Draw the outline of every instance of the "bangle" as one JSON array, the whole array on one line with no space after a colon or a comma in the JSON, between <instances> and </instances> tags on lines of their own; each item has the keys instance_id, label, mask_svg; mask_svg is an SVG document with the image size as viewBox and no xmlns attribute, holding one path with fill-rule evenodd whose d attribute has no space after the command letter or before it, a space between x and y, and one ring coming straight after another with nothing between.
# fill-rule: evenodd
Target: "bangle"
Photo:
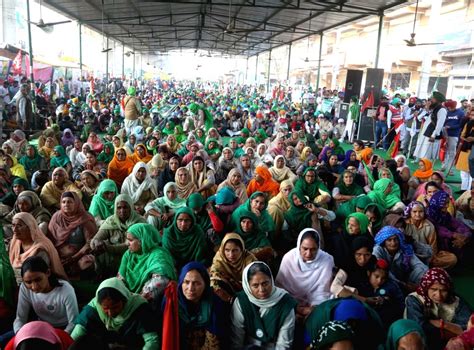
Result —
<instances>
[{"instance_id":1,"label":"bangle","mask_svg":"<svg viewBox=\"0 0 474 350\"><path fill-rule=\"evenodd\" d=\"M444 321L443 319L440 319L440 333L441 339L444 339L445 334L444 329L445 326Z\"/></svg>"}]
</instances>

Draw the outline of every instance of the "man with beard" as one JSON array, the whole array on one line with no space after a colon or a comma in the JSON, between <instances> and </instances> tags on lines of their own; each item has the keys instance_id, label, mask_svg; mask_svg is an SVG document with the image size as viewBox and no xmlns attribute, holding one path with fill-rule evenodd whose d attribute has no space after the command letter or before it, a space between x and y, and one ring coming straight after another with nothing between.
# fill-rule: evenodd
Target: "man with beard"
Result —
<instances>
[{"instance_id":1,"label":"man with beard","mask_svg":"<svg viewBox=\"0 0 474 350\"><path fill-rule=\"evenodd\" d=\"M415 151L415 155L418 159L425 158L432 160L436 159L438 156L440 140L447 115L447 109L442 105L446 100L445 96L442 93L435 91L432 95L429 105L429 111L430 113L427 117L423 126L419 137L420 137L417 147Z\"/></svg>"},{"instance_id":2,"label":"man with beard","mask_svg":"<svg viewBox=\"0 0 474 350\"><path fill-rule=\"evenodd\" d=\"M402 115L405 123L406 129L406 133L405 137L402 141L402 152L409 158L413 153L415 149L417 143L418 135L423 119L428 112L423 108L423 101L414 96L410 97L408 105L404 109Z\"/></svg>"}]
</instances>

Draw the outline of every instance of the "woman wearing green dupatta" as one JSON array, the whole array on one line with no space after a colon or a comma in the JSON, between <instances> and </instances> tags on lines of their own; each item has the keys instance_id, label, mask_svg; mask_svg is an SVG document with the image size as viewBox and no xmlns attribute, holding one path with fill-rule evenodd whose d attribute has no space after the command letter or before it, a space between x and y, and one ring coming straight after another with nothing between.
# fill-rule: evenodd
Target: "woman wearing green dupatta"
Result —
<instances>
[{"instance_id":1,"label":"woman wearing green dupatta","mask_svg":"<svg viewBox=\"0 0 474 350\"><path fill-rule=\"evenodd\" d=\"M395 211L399 211L403 212L405 206L398 195L393 192L394 186L394 182L387 178L383 178L376 181L374 185L373 189L368 195L373 201L381 206L385 210Z\"/></svg>"},{"instance_id":2,"label":"woman wearing green dupatta","mask_svg":"<svg viewBox=\"0 0 474 350\"><path fill-rule=\"evenodd\" d=\"M113 159L115 150L114 145L110 142L106 142L104 145L103 151L98 155L97 160L97 161L102 163L106 166L108 166L108 165L112 159Z\"/></svg>"},{"instance_id":3,"label":"woman wearing green dupatta","mask_svg":"<svg viewBox=\"0 0 474 350\"><path fill-rule=\"evenodd\" d=\"M90 124L85 124L81 133L80 138L82 142L87 142L90 132L91 134L92 129L92 125Z\"/></svg>"},{"instance_id":4,"label":"woman wearing green dupatta","mask_svg":"<svg viewBox=\"0 0 474 350\"><path fill-rule=\"evenodd\" d=\"M117 185L114 181L109 179L104 179L100 184L95 195L94 196L88 211L95 219L96 223L98 227L109 217L113 215L114 211L114 203L118 193Z\"/></svg>"},{"instance_id":5,"label":"woman wearing green dupatta","mask_svg":"<svg viewBox=\"0 0 474 350\"><path fill-rule=\"evenodd\" d=\"M316 169L309 167L304 171L302 178L298 179L295 184L295 190L301 190L305 196L308 196L310 201L314 201L316 203L328 203L331 199L330 192L322 181L318 178Z\"/></svg>"},{"instance_id":6,"label":"woman wearing green dupatta","mask_svg":"<svg viewBox=\"0 0 474 350\"><path fill-rule=\"evenodd\" d=\"M65 150L63 146L58 145L54 147L53 156L50 161L50 167L54 169L55 168L61 167L65 169L70 175L72 168L71 161L67 155Z\"/></svg>"},{"instance_id":7,"label":"woman wearing green dupatta","mask_svg":"<svg viewBox=\"0 0 474 350\"><path fill-rule=\"evenodd\" d=\"M168 182L164 187L163 193L163 197L159 197L145 207L145 210L147 218L147 222L155 227L160 230L165 226L168 226L172 221L172 219L177 209L181 208L186 206L186 200L182 199L178 197L178 191L176 183L172 182Z\"/></svg>"},{"instance_id":8,"label":"woman wearing green dupatta","mask_svg":"<svg viewBox=\"0 0 474 350\"><path fill-rule=\"evenodd\" d=\"M424 349L427 343L425 334L421 325L414 321L409 319L400 319L393 323L390 327L388 331L387 339L385 345L381 350L388 350L409 349Z\"/></svg>"},{"instance_id":9,"label":"woman wearing green dupatta","mask_svg":"<svg viewBox=\"0 0 474 350\"><path fill-rule=\"evenodd\" d=\"M372 203L367 204L364 210L365 215L368 217L369 221L369 225L368 230L372 237L376 237L375 236L382 227L385 210L382 206L376 203Z\"/></svg>"},{"instance_id":10,"label":"woman wearing green dupatta","mask_svg":"<svg viewBox=\"0 0 474 350\"><path fill-rule=\"evenodd\" d=\"M4 241L3 230L0 226L0 243L1 241L0 250L0 334L3 334L6 330L11 330L15 314L14 312L16 307L16 296L17 286L14 272L9 259L8 254L3 243Z\"/></svg>"},{"instance_id":11,"label":"woman wearing green dupatta","mask_svg":"<svg viewBox=\"0 0 474 350\"><path fill-rule=\"evenodd\" d=\"M19 159L19 163L24 167L28 178L31 179L32 175L37 171L41 169L46 168L44 159L39 155L38 151L36 146L32 145L28 145L26 148L26 155L25 155Z\"/></svg>"},{"instance_id":12,"label":"woman wearing green dupatta","mask_svg":"<svg viewBox=\"0 0 474 350\"><path fill-rule=\"evenodd\" d=\"M175 125L172 121L168 121L165 125L165 126L162 131L162 133L168 136L174 134L175 132Z\"/></svg>"},{"instance_id":13,"label":"woman wearing green dupatta","mask_svg":"<svg viewBox=\"0 0 474 350\"><path fill-rule=\"evenodd\" d=\"M219 146L218 140L214 138L209 138L205 146L205 150L207 154L208 154L212 161L217 162L221 154L221 150Z\"/></svg>"},{"instance_id":14,"label":"woman wearing green dupatta","mask_svg":"<svg viewBox=\"0 0 474 350\"><path fill-rule=\"evenodd\" d=\"M267 198L263 192L254 192L246 202L241 205L232 213L231 220L231 230L237 229L240 225L241 211L249 211L254 213L258 220L260 230L263 231L270 241L273 242L276 230L275 223L273 219L268 212L267 208L268 204Z\"/></svg>"},{"instance_id":15,"label":"woman wearing green dupatta","mask_svg":"<svg viewBox=\"0 0 474 350\"><path fill-rule=\"evenodd\" d=\"M187 140L187 137L183 130L183 127L180 125L176 125L174 129L174 134L178 143L181 143Z\"/></svg>"},{"instance_id":16,"label":"woman wearing green dupatta","mask_svg":"<svg viewBox=\"0 0 474 350\"><path fill-rule=\"evenodd\" d=\"M179 269L190 261L198 261L204 263L210 263L210 254L206 239L206 235L201 227L197 222L196 218L192 210L186 206L177 210L174 219L173 224L164 230L163 239L163 247L169 251L175 260L175 266Z\"/></svg>"},{"instance_id":17,"label":"woman wearing green dupatta","mask_svg":"<svg viewBox=\"0 0 474 350\"><path fill-rule=\"evenodd\" d=\"M114 213L103 222L98 231L91 241L90 245L93 250L93 254L96 256L95 262L95 266L97 274L103 277L108 277L116 275L121 262L122 256L127 249L126 238L127 229L131 226L137 223L146 223L146 220L137 213L134 209L133 201L129 195L121 194L116 197L114 207Z\"/></svg>"},{"instance_id":18,"label":"woman wearing green dupatta","mask_svg":"<svg viewBox=\"0 0 474 350\"><path fill-rule=\"evenodd\" d=\"M354 182L354 175L351 171L345 170L340 177L335 187L332 192L333 197L338 203L342 203L351 200L360 195L366 194L363 188Z\"/></svg>"},{"instance_id":19,"label":"woman wearing green dupatta","mask_svg":"<svg viewBox=\"0 0 474 350\"><path fill-rule=\"evenodd\" d=\"M345 153L344 149L340 146L340 143L338 139L337 138L333 138L329 143L329 146L332 150L332 154L334 154L338 156L338 160L342 162L345 158Z\"/></svg>"},{"instance_id":20,"label":"woman wearing green dupatta","mask_svg":"<svg viewBox=\"0 0 474 350\"><path fill-rule=\"evenodd\" d=\"M156 300L162 293L170 280L176 280L177 278L173 263L173 260L169 252L161 246L161 236L155 227L151 225L143 223L137 223L128 228L127 233L128 249L123 256L119 270L119 277L123 279L129 290L135 293L139 293L148 300Z\"/></svg>"},{"instance_id":21,"label":"woman wearing green dupatta","mask_svg":"<svg viewBox=\"0 0 474 350\"><path fill-rule=\"evenodd\" d=\"M258 144L263 143L264 143L268 136L263 128L259 128L257 131L255 138L255 139Z\"/></svg>"},{"instance_id":22,"label":"woman wearing green dupatta","mask_svg":"<svg viewBox=\"0 0 474 350\"><path fill-rule=\"evenodd\" d=\"M401 198L401 191L400 187L395 181L393 174L390 170L390 169L386 167L382 167L378 172L379 178L380 179L386 178L391 180L392 182L392 189L391 194Z\"/></svg>"},{"instance_id":23,"label":"woman wearing green dupatta","mask_svg":"<svg viewBox=\"0 0 474 350\"><path fill-rule=\"evenodd\" d=\"M338 208L336 212L336 217L345 219L350 213L358 212L363 212L368 205L372 203L372 201L369 196L365 195L360 195L352 199L341 204Z\"/></svg>"},{"instance_id":24,"label":"woman wearing green dupatta","mask_svg":"<svg viewBox=\"0 0 474 350\"><path fill-rule=\"evenodd\" d=\"M111 278L102 282L98 287L95 298L87 305L86 305L77 318L75 328L70 336L75 340L88 336L95 336L100 339L108 345L119 345L123 348L133 350L158 350L160 347L160 341L157 333L158 325L150 307L144 298L129 291L122 281L117 278Z\"/></svg>"}]
</instances>

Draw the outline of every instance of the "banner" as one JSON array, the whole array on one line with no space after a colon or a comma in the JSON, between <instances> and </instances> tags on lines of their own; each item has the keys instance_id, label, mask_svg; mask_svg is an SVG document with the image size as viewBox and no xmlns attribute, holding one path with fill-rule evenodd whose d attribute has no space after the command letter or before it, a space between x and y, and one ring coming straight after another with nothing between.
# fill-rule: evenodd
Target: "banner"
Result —
<instances>
[{"instance_id":1,"label":"banner","mask_svg":"<svg viewBox=\"0 0 474 350\"><path fill-rule=\"evenodd\" d=\"M22 72L22 53L20 49L18 52L18 53L13 61L11 68L11 73L14 75L20 75Z\"/></svg>"}]
</instances>

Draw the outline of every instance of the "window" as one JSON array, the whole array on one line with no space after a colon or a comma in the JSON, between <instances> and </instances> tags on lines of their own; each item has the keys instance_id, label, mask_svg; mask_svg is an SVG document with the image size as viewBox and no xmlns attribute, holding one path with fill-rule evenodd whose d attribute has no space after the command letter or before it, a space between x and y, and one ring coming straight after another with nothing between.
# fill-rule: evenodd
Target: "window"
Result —
<instances>
[{"instance_id":1,"label":"window","mask_svg":"<svg viewBox=\"0 0 474 350\"><path fill-rule=\"evenodd\" d=\"M401 89L407 89L409 88L411 73L393 73L392 75L391 73L390 84L390 88L395 91Z\"/></svg>"}]
</instances>

